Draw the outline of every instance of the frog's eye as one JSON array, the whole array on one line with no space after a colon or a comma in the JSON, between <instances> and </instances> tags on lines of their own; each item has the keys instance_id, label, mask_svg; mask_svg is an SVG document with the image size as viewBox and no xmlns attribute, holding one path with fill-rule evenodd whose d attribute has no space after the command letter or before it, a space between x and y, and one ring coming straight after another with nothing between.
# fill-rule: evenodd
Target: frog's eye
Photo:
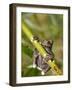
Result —
<instances>
[{"instance_id":1,"label":"frog's eye","mask_svg":"<svg viewBox=\"0 0 72 90\"><path fill-rule=\"evenodd\" d=\"M37 36L33 36L34 41L35 40L39 40L39 39Z\"/></svg>"},{"instance_id":2,"label":"frog's eye","mask_svg":"<svg viewBox=\"0 0 72 90\"><path fill-rule=\"evenodd\" d=\"M48 43L49 44L53 45L51 44L53 44L53 40L49 40Z\"/></svg>"}]
</instances>

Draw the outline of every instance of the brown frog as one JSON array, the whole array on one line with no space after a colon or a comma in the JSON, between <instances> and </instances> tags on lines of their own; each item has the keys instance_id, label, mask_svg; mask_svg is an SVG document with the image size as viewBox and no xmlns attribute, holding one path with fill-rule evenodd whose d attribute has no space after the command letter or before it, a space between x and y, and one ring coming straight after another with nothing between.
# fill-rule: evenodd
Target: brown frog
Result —
<instances>
[{"instance_id":1,"label":"brown frog","mask_svg":"<svg viewBox=\"0 0 72 90\"><path fill-rule=\"evenodd\" d=\"M34 39L35 40L37 40L43 47L47 53L47 55L44 59L44 57L40 55L39 51L35 48L33 55L34 56L33 65L34 69L36 66L40 71L41 69L41 74L44 75L48 72L47 71L51 70L50 69L50 66L45 62L49 62L47 61L49 60L53 61L54 57L54 53L52 51L53 41L51 40L42 40L44 41L40 42L39 38L35 36Z\"/></svg>"}]
</instances>

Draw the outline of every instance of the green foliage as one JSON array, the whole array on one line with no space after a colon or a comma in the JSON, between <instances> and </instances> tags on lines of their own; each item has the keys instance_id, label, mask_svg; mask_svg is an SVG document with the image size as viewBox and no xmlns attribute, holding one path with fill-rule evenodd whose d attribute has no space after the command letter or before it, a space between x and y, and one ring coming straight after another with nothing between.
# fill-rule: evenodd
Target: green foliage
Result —
<instances>
[{"instance_id":1,"label":"green foliage","mask_svg":"<svg viewBox=\"0 0 72 90\"><path fill-rule=\"evenodd\" d=\"M29 47L27 45L23 45L22 43L22 52L25 54L29 55L30 58L32 58L33 54L33 50Z\"/></svg>"},{"instance_id":2,"label":"green foliage","mask_svg":"<svg viewBox=\"0 0 72 90\"><path fill-rule=\"evenodd\" d=\"M27 68L27 70L24 74L24 72L22 72L22 76L28 77L31 76L37 76L41 75L40 71L38 69L34 68Z\"/></svg>"}]
</instances>

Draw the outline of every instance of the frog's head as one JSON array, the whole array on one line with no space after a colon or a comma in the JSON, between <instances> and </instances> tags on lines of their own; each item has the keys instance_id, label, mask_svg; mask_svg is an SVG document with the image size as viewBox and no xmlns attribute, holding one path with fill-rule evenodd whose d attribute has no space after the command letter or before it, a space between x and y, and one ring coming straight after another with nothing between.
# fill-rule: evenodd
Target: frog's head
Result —
<instances>
[{"instance_id":1,"label":"frog's head","mask_svg":"<svg viewBox=\"0 0 72 90\"><path fill-rule=\"evenodd\" d=\"M50 48L52 48L53 42L53 40L44 40L43 43L44 46Z\"/></svg>"}]
</instances>

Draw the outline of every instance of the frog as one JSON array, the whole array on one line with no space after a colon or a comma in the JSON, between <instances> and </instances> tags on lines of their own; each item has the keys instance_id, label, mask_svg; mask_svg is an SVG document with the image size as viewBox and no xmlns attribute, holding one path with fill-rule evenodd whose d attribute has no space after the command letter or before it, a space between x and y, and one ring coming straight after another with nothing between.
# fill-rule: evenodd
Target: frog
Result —
<instances>
[{"instance_id":1,"label":"frog","mask_svg":"<svg viewBox=\"0 0 72 90\"><path fill-rule=\"evenodd\" d=\"M54 54L52 50L53 44L53 40L45 40L41 41L37 36L34 36L34 40L35 40L42 45L42 46L46 52L47 54L44 58L35 47L35 50L34 48L33 55L34 58L33 63L33 68L36 68L41 71L41 75L46 75L47 73L51 68L47 63L49 60L53 61L54 59Z\"/></svg>"}]
</instances>

